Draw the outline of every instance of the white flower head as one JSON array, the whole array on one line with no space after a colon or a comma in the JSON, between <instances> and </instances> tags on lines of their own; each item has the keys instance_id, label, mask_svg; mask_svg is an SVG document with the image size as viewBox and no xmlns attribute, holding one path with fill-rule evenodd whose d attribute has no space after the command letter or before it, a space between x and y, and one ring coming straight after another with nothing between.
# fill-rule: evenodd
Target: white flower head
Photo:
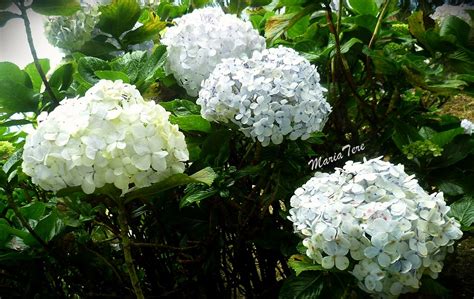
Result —
<instances>
[{"instance_id":1,"label":"white flower head","mask_svg":"<svg viewBox=\"0 0 474 299\"><path fill-rule=\"evenodd\" d=\"M335 267L341 270L347 270L359 281L359 285L364 291L384 297L391 297L418 289L422 275L436 276L442 270L444 257L455 241L462 236L459 223L453 218L447 216L449 210L441 193L430 195L424 191L413 177L406 174L402 165L395 165L378 158L362 162L348 161L342 169L338 169L332 174L317 173L306 183L296 190L290 201L291 206L289 219L293 222L295 231L304 237L303 245L308 248L307 255L328 270Z\"/></svg>"},{"instance_id":2,"label":"white flower head","mask_svg":"<svg viewBox=\"0 0 474 299\"><path fill-rule=\"evenodd\" d=\"M447 17L452 16L458 17L467 23L471 25L472 21L471 17L467 11L468 10L473 10L474 6L470 5L463 4L459 5L454 5L444 4L437 7L432 15L430 15L431 18L441 24Z\"/></svg>"},{"instance_id":3,"label":"white flower head","mask_svg":"<svg viewBox=\"0 0 474 299\"><path fill-rule=\"evenodd\" d=\"M463 119L461 122L460 126L464 129L464 133L470 135L472 135L474 131L474 123L466 119Z\"/></svg>"},{"instance_id":4,"label":"white flower head","mask_svg":"<svg viewBox=\"0 0 474 299\"><path fill-rule=\"evenodd\" d=\"M207 80L204 81L197 103L201 106L201 113L204 118L213 121L226 122L230 121L238 125L240 129L246 136L258 140L264 147L270 143L280 144L285 137L292 140L308 138L311 133L322 130L331 111L331 107L326 101L324 94L325 89L319 84L319 74L314 66L292 49L281 46L277 48L266 49L261 52L255 52L251 58L243 59L225 59L222 63L218 64Z\"/></svg>"},{"instance_id":5,"label":"white flower head","mask_svg":"<svg viewBox=\"0 0 474 299\"><path fill-rule=\"evenodd\" d=\"M92 38L93 31L96 25L99 21L100 12L97 6L84 5L81 10L79 10L70 16L59 16L49 17L45 25L45 33L48 40L52 45L63 49L68 52L73 52L81 49L84 44Z\"/></svg>"},{"instance_id":6,"label":"white flower head","mask_svg":"<svg viewBox=\"0 0 474 299\"><path fill-rule=\"evenodd\" d=\"M23 171L32 178L33 182L46 190L57 191L66 187L81 186L83 191L88 194L93 193L96 188L100 188L107 184L114 184L124 194L132 189L149 186L170 176L184 171L184 161L188 161L188 152L184 137L176 125L172 125L168 120L169 114L166 110L152 101L145 101L135 86L118 81L101 80L97 84L87 91L84 97L63 100L38 126L36 130L26 138L23 154Z\"/></svg>"},{"instance_id":7,"label":"white flower head","mask_svg":"<svg viewBox=\"0 0 474 299\"><path fill-rule=\"evenodd\" d=\"M175 20L176 26L168 28L162 39L162 43L167 46L167 52L168 58L167 67L178 81L180 85L184 87L189 95L196 97L201 87L201 82L206 79L214 68L222 59L227 58L251 56L254 50L259 51L265 49L265 40L252 27L251 23L238 19L235 15L224 14L220 8L202 8Z\"/></svg>"}]
</instances>

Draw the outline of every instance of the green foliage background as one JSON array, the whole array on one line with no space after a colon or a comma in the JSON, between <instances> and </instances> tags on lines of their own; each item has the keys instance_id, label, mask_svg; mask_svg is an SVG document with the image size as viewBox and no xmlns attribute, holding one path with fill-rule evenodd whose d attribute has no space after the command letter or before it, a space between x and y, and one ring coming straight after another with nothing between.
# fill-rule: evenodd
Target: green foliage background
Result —
<instances>
[{"instance_id":1,"label":"green foliage background","mask_svg":"<svg viewBox=\"0 0 474 299\"><path fill-rule=\"evenodd\" d=\"M21 171L21 154L25 133L12 128L36 123L36 117L43 111L51 111L63 98L81 95L100 79L122 80L135 85L145 97L158 102L172 114L171 119L185 133L191 161L186 173L146 189L128 194L124 201L136 268L145 297L176 298L200 297L365 298L349 274L325 271L298 252L299 239L287 218L290 197L313 173L307 163L313 158L331 156L345 145L365 145L364 151L351 156L352 160L382 156L394 163L404 163L407 172L415 174L424 188L430 192L442 191L451 207L451 214L461 222L465 235L460 247L447 260L445 273L437 280L425 279L419 293L426 297L472 298L472 252L472 231L474 219L474 140L459 127L461 115L443 114L443 106L455 100L455 94L474 95L474 28L457 17L450 17L439 25L428 17L434 7L422 4L417 11L408 11L406 1L351 0L340 1L341 9L333 12L325 0L248 0L212 1L204 0L162 1L158 4L141 7L133 0L115 0L102 7L98 34L78 51L68 55L58 68L50 71L49 60L40 59L22 69L11 63L0 62L0 268L0 295L7 297L42 298L129 297L134 295L121 249L118 204L105 195L110 189L87 196L74 187L54 194L37 188ZM284 45L295 49L317 66L333 110L325 130L304 141L286 141L278 146L261 147L231 127L206 121L200 115L200 108L164 69L166 49L159 41L161 31L174 23L173 19L207 4L221 5L226 12L246 15L256 29L266 37L268 47ZM0 0L0 26L8 26L9 19L22 18L28 27L25 12L30 9L45 15L70 15L81 7L76 0ZM135 45L152 41L151 50L133 51ZM344 164L342 160L321 169L327 172ZM8 11L11 4L20 6L21 14ZM42 81L42 73L48 73L48 87ZM134 29L137 22L144 25Z\"/></svg>"}]
</instances>

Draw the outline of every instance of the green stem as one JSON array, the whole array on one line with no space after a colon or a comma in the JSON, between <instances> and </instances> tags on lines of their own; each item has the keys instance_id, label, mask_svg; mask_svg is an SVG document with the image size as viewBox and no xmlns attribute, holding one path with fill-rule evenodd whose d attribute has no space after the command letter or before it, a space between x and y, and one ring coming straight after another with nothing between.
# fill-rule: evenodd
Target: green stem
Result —
<instances>
[{"instance_id":1,"label":"green stem","mask_svg":"<svg viewBox=\"0 0 474 299\"><path fill-rule=\"evenodd\" d=\"M45 86L45 90L49 95L54 105L58 105L59 102L50 85L43 70L38 58L36 50L34 45L30 22L27 13L27 8L24 3L24 0L17 1L19 2L14 2L21 11L21 17L24 22L26 32L28 44L34 61L35 66L42 81Z\"/></svg>"},{"instance_id":2,"label":"green stem","mask_svg":"<svg viewBox=\"0 0 474 299\"><path fill-rule=\"evenodd\" d=\"M389 4L390 4L391 0L390 0L385 1L385 2L381 12L380 13L373 33L370 40L368 47L370 49L375 41L377 35L382 23L384 17Z\"/></svg>"},{"instance_id":3,"label":"green stem","mask_svg":"<svg viewBox=\"0 0 474 299\"><path fill-rule=\"evenodd\" d=\"M8 192L6 192L7 200L15 215L19 220L23 227L26 228L33 238L36 239L39 244L52 256L50 249L48 245L34 230L29 224L25 217L20 212L18 207L14 201L11 194Z\"/></svg>"},{"instance_id":4,"label":"green stem","mask_svg":"<svg viewBox=\"0 0 474 299\"><path fill-rule=\"evenodd\" d=\"M131 241L128 235L129 227L127 221L125 206L124 205L120 198L116 200L118 207L118 222L119 222L121 238L125 261L128 272L131 282L136 298L140 299L144 299L144 297L136 271L131 251Z\"/></svg>"}]
</instances>

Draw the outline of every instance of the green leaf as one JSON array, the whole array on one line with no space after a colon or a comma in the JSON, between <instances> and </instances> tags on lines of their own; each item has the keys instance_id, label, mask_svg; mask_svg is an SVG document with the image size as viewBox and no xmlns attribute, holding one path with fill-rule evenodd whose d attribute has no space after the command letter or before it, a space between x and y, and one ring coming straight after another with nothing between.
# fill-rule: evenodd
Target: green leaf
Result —
<instances>
[{"instance_id":1,"label":"green leaf","mask_svg":"<svg viewBox=\"0 0 474 299\"><path fill-rule=\"evenodd\" d=\"M12 12L8 11L0 11L0 28L6 25L7 22L12 19L17 18L21 18L21 16Z\"/></svg>"},{"instance_id":2,"label":"green leaf","mask_svg":"<svg viewBox=\"0 0 474 299\"><path fill-rule=\"evenodd\" d=\"M315 299L319 297L323 289L323 281L321 273L309 272L305 272L298 276L291 276L285 280L280 290L279 297L281 299Z\"/></svg>"},{"instance_id":3,"label":"green leaf","mask_svg":"<svg viewBox=\"0 0 474 299\"><path fill-rule=\"evenodd\" d=\"M377 16L378 10L377 4L375 0L362 0L364 1L358 0L348 0L347 3L349 8L360 15L368 15Z\"/></svg>"},{"instance_id":4,"label":"green leaf","mask_svg":"<svg viewBox=\"0 0 474 299\"><path fill-rule=\"evenodd\" d=\"M72 63L68 63L61 66L57 69L54 71L49 80L50 85L55 88L59 90L67 90L70 86L72 84L73 80L74 67Z\"/></svg>"},{"instance_id":5,"label":"green leaf","mask_svg":"<svg viewBox=\"0 0 474 299\"><path fill-rule=\"evenodd\" d=\"M8 79L17 82L15 83L20 83L26 86L25 75L25 74L16 64L9 62L0 62L0 80L4 79Z\"/></svg>"},{"instance_id":6,"label":"green leaf","mask_svg":"<svg viewBox=\"0 0 474 299\"><path fill-rule=\"evenodd\" d=\"M441 147L443 147L447 144L451 142L455 137L464 133L464 129L462 128L457 128L453 129L437 133L435 133L428 139L431 141Z\"/></svg>"},{"instance_id":7,"label":"green leaf","mask_svg":"<svg viewBox=\"0 0 474 299\"><path fill-rule=\"evenodd\" d=\"M317 271L324 270L324 269L321 265L317 264L306 256L307 255L301 255L297 254L299 255L293 255L289 258L288 263L288 264L295 272L298 277L302 272L307 271Z\"/></svg>"},{"instance_id":8,"label":"green leaf","mask_svg":"<svg viewBox=\"0 0 474 299\"><path fill-rule=\"evenodd\" d=\"M250 0L250 2L249 6L254 7L260 7L268 5L273 1L271 0Z\"/></svg>"},{"instance_id":9,"label":"green leaf","mask_svg":"<svg viewBox=\"0 0 474 299\"><path fill-rule=\"evenodd\" d=\"M10 156L10 157L5 163L2 168L3 171L7 174L11 171L18 165L19 165L22 160L23 149L20 149L18 150Z\"/></svg>"},{"instance_id":10,"label":"green leaf","mask_svg":"<svg viewBox=\"0 0 474 299\"><path fill-rule=\"evenodd\" d=\"M470 26L466 22L459 18L455 16L449 16L442 20L440 27L440 31L439 33L441 37L449 37L447 38L453 37L455 41L463 45L467 45L469 38Z\"/></svg>"},{"instance_id":11,"label":"green leaf","mask_svg":"<svg viewBox=\"0 0 474 299\"><path fill-rule=\"evenodd\" d=\"M430 277L424 276L421 279L421 286L419 291L418 292L423 295L419 296L423 298L427 297L427 296L424 295L432 295L428 297L432 297L444 299L452 298L450 290L444 286L439 282Z\"/></svg>"},{"instance_id":12,"label":"green leaf","mask_svg":"<svg viewBox=\"0 0 474 299\"><path fill-rule=\"evenodd\" d=\"M103 79L113 80L113 81L117 80L121 80L125 83L130 83L130 80L126 74L122 72L116 71L110 71L107 70L103 71L95 71L94 73L98 78Z\"/></svg>"},{"instance_id":13,"label":"green leaf","mask_svg":"<svg viewBox=\"0 0 474 299\"><path fill-rule=\"evenodd\" d=\"M402 150L403 146L411 143L418 140L422 140L421 136L419 134L415 128L409 125L399 122L396 123L394 134L393 132L392 138L396 146L401 150Z\"/></svg>"},{"instance_id":14,"label":"green leaf","mask_svg":"<svg viewBox=\"0 0 474 299\"><path fill-rule=\"evenodd\" d=\"M166 109L166 110L171 112L179 116L184 115L200 115L200 106L191 101L187 100L179 99L178 99L166 102L160 102L160 105Z\"/></svg>"},{"instance_id":15,"label":"green leaf","mask_svg":"<svg viewBox=\"0 0 474 299\"><path fill-rule=\"evenodd\" d=\"M445 194L451 196L455 196L463 194L464 192L463 188L457 184L452 182L442 181L444 182L439 183L438 188Z\"/></svg>"},{"instance_id":16,"label":"green leaf","mask_svg":"<svg viewBox=\"0 0 474 299\"><path fill-rule=\"evenodd\" d=\"M211 127L210 123L199 115L191 115L175 116L171 115L170 118L170 122L174 124L177 124L182 131L198 131L208 133L211 131Z\"/></svg>"},{"instance_id":17,"label":"green leaf","mask_svg":"<svg viewBox=\"0 0 474 299\"><path fill-rule=\"evenodd\" d=\"M143 71L147 64L148 59L146 51L133 51L135 52L128 53L114 60L110 64L112 70L119 71L126 73L130 80L131 84L135 84L138 81L139 77L143 76Z\"/></svg>"},{"instance_id":18,"label":"green leaf","mask_svg":"<svg viewBox=\"0 0 474 299\"><path fill-rule=\"evenodd\" d=\"M79 59L78 64L78 72L83 79L87 82L93 85L93 84L97 83L100 79L95 73L97 71L110 70L111 68L107 61L98 58L92 57L84 57Z\"/></svg>"},{"instance_id":19,"label":"green leaf","mask_svg":"<svg viewBox=\"0 0 474 299\"><path fill-rule=\"evenodd\" d=\"M209 168L206 168L190 176L181 173L179 174L175 174L166 179L151 186L130 192L125 195L126 202L127 201L137 198L156 195L156 194L179 186L186 185L192 183L201 183L209 185L211 184L215 178L215 174L213 170Z\"/></svg>"},{"instance_id":20,"label":"green leaf","mask_svg":"<svg viewBox=\"0 0 474 299\"><path fill-rule=\"evenodd\" d=\"M36 202L31 203L20 208L20 211L23 216L27 219L31 219L38 220L43 216L46 209L46 205L45 203L36 201Z\"/></svg>"},{"instance_id":21,"label":"green leaf","mask_svg":"<svg viewBox=\"0 0 474 299\"><path fill-rule=\"evenodd\" d=\"M51 16L52 15L56 15L67 16L73 14L81 8L79 0L34 0L31 6L33 10L40 14Z\"/></svg>"},{"instance_id":22,"label":"green leaf","mask_svg":"<svg viewBox=\"0 0 474 299\"><path fill-rule=\"evenodd\" d=\"M23 125L31 124L32 122L28 120L24 119L19 119L17 120L11 120L0 123L0 127L20 126Z\"/></svg>"},{"instance_id":23,"label":"green leaf","mask_svg":"<svg viewBox=\"0 0 474 299\"><path fill-rule=\"evenodd\" d=\"M212 184L216 177L217 176L213 169L211 167L207 167L197 172L190 176L190 177L198 182L203 183L209 186Z\"/></svg>"},{"instance_id":24,"label":"green leaf","mask_svg":"<svg viewBox=\"0 0 474 299\"><path fill-rule=\"evenodd\" d=\"M358 16L344 18L346 22L355 24L372 32L375 28L377 22L377 18L375 16L371 15L356 15Z\"/></svg>"},{"instance_id":25,"label":"green leaf","mask_svg":"<svg viewBox=\"0 0 474 299\"><path fill-rule=\"evenodd\" d=\"M28 64L24 69L25 72L30 76L32 84L33 84L33 90L36 92L40 92L41 87L43 82L40 76L34 63L35 62ZM39 63L44 73L48 72L50 68L50 63L49 59L39 59Z\"/></svg>"},{"instance_id":26,"label":"green leaf","mask_svg":"<svg viewBox=\"0 0 474 299\"><path fill-rule=\"evenodd\" d=\"M123 37L123 42L127 44L137 44L157 37L159 32L166 27L166 22L161 21L157 15L153 11L148 11L149 15L147 21L143 25L136 29L125 34L124 39Z\"/></svg>"},{"instance_id":27,"label":"green leaf","mask_svg":"<svg viewBox=\"0 0 474 299\"><path fill-rule=\"evenodd\" d=\"M10 113L23 112L28 112L35 111L37 107L37 100L34 96L34 93L32 89L26 87L22 84L20 84L10 79L0 79L0 112Z\"/></svg>"},{"instance_id":28,"label":"green leaf","mask_svg":"<svg viewBox=\"0 0 474 299\"><path fill-rule=\"evenodd\" d=\"M353 46L358 43L363 43L360 39L356 38L351 38L350 40L341 45L341 53L347 53L351 48Z\"/></svg>"},{"instance_id":29,"label":"green leaf","mask_svg":"<svg viewBox=\"0 0 474 299\"><path fill-rule=\"evenodd\" d=\"M223 129L224 130L215 131L206 138L202 145L202 149L201 154L199 159L203 161L204 165L214 165L219 166L224 164L228 160L230 153L230 143L231 135L229 130Z\"/></svg>"},{"instance_id":30,"label":"green leaf","mask_svg":"<svg viewBox=\"0 0 474 299\"><path fill-rule=\"evenodd\" d=\"M86 56L90 56L102 58L109 58L109 53L118 50L115 46L110 43L98 40L93 39L88 41L81 47L80 52Z\"/></svg>"},{"instance_id":31,"label":"green leaf","mask_svg":"<svg viewBox=\"0 0 474 299\"><path fill-rule=\"evenodd\" d=\"M56 210L52 210L47 216L42 218L37 224L34 229L38 236L46 242L50 241L62 231L64 227L64 223L62 221L58 216ZM25 244L27 241L31 242L31 238L30 240L25 240Z\"/></svg>"},{"instance_id":32,"label":"green leaf","mask_svg":"<svg viewBox=\"0 0 474 299\"><path fill-rule=\"evenodd\" d=\"M190 205L194 203L200 204L200 200L201 201L214 195L218 193L218 190L199 190L199 191L192 193L187 194L181 198L179 205L181 209L182 208Z\"/></svg>"},{"instance_id":33,"label":"green leaf","mask_svg":"<svg viewBox=\"0 0 474 299\"><path fill-rule=\"evenodd\" d=\"M457 201L450 205L451 211L450 209L449 215L457 219L461 224L463 229L469 228L474 221L474 198L470 197L465 197L461 200Z\"/></svg>"},{"instance_id":34,"label":"green leaf","mask_svg":"<svg viewBox=\"0 0 474 299\"><path fill-rule=\"evenodd\" d=\"M140 16L141 12L140 6L136 0L113 0L111 4L105 6L101 6L100 9L101 14L99 23L98 28L107 33L109 33L116 38L118 38L126 31L131 30L138 20Z\"/></svg>"}]
</instances>

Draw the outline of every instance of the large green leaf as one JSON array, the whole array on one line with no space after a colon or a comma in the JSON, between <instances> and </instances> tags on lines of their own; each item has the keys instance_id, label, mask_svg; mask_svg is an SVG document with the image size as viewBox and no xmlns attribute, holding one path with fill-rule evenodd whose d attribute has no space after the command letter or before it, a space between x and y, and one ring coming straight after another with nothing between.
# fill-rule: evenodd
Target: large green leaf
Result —
<instances>
[{"instance_id":1,"label":"large green leaf","mask_svg":"<svg viewBox=\"0 0 474 299\"><path fill-rule=\"evenodd\" d=\"M126 31L131 30L138 20L140 16L141 12L140 6L136 0L113 0L111 4L105 6L101 6L100 9L101 14L100 19L98 26L102 31L112 34L112 36L118 38Z\"/></svg>"},{"instance_id":2,"label":"large green leaf","mask_svg":"<svg viewBox=\"0 0 474 299\"><path fill-rule=\"evenodd\" d=\"M160 31L166 27L166 22L161 21L159 17L153 12L149 11L147 20L143 24L143 25L136 29L125 34L123 39L124 43L129 44L136 44L152 39L157 38Z\"/></svg>"},{"instance_id":3,"label":"large green leaf","mask_svg":"<svg viewBox=\"0 0 474 299\"><path fill-rule=\"evenodd\" d=\"M73 77L74 67L72 63L68 63L61 66L57 69L54 71L49 80L50 85L55 88L59 90L67 90L72 83L73 81Z\"/></svg>"},{"instance_id":4,"label":"large green leaf","mask_svg":"<svg viewBox=\"0 0 474 299\"><path fill-rule=\"evenodd\" d=\"M210 123L199 115L185 115L181 116L170 116L170 122L174 124L177 124L182 131L198 131L208 133L211 131L211 127Z\"/></svg>"},{"instance_id":5,"label":"large green leaf","mask_svg":"<svg viewBox=\"0 0 474 299\"><path fill-rule=\"evenodd\" d=\"M347 3L350 9L354 11L360 15L369 15L376 16L378 12L378 9L376 0L362 0L364 1L358 0L348 0Z\"/></svg>"},{"instance_id":6,"label":"large green leaf","mask_svg":"<svg viewBox=\"0 0 474 299\"><path fill-rule=\"evenodd\" d=\"M0 80L5 79L9 79L16 82L16 83L20 83L24 85L26 85L25 77L25 73L15 64L10 62L0 62Z\"/></svg>"},{"instance_id":7,"label":"large green leaf","mask_svg":"<svg viewBox=\"0 0 474 299\"><path fill-rule=\"evenodd\" d=\"M33 10L40 14L47 15L60 15L64 16L71 15L81 8L79 0L34 0L31 6Z\"/></svg>"},{"instance_id":8,"label":"large green leaf","mask_svg":"<svg viewBox=\"0 0 474 299\"><path fill-rule=\"evenodd\" d=\"M149 187L139 189L126 194L124 198L128 201L137 198L151 196L155 195L159 193L176 187L193 183L198 183L202 184L211 185L214 180L216 175L212 168L208 167L208 168L203 169L190 176L182 173L173 175L168 178Z\"/></svg>"},{"instance_id":9,"label":"large green leaf","mask_svg":"<svg viewBox=\"0 0 474 299\"><path fill-rule=\"evenodd\" d=\"M83 79L87 82L91 84L97 83L101 79L94 72L99 71L110 70L111 68L107 61L98 58L92 57L84 57L79 59L78 66L78 72Z\"/></svg>"},{"instance_id":10,"label":"large green leaf","mask_svg":"<svg viewBox=\"0 0 474 299\"><path fill-rule=\"evenodd\" d=\"M433 134L430 138L431 141L441 147L443 147L447 144L451 142L455 137L464 133L464 129L462 128L457 128L449 130Z\"/></svg>"},{"instance_id":11,"label":"large green leaf","mask_svg":"<svg viewBox=\"0 0 474 299\"><path fill-rule=\"evenodd\" d=\"M37 234L39 238L46 242L50 241L62 231L65 227L63 221L59 217L56 210L52 210L51 212L44 217L40 219L34 228L35 233ZM30 245L36 244L38 242L32 235L28 235L28 237L24 238L25 244Z\"/></svg>"},{"instance_id":12,"label":"large green leaf","mask_svg":"<svg viewBox=\"0 0 474 299\"><path fill-rule=\"evenodd\" d=\"M305 272L298 276L292 276L286 279L282 286L280 290L279 297L281 299L315 299L319 297L323 289L323 280L322 278L323 274L315 272Z\"/></svg>"},{"instance_id":13,"label":"large green leaf","mask_svg":"<svg viewBox=\"0 0 474 299\"><path fill-rule=\"evenodd\" d=\"M6 25L9 20L16 18L20 18L20 16L19 15L12 12L6 11L0 11L0 28Z\"/></svg>"},{"instance_id":14,"label":"large green leaf","mask_svg":"<svg viewBox=\"0 0 474 299\"><path fill-rule=\"evenodd\" d=\"M458 220L461 224L464 229L466 229L470 227L474 221L474 198L470 197L466 197L461 200L455 202L450 206L451 210L449 211L450 215Z\"/></svg>"},{"instance_id":15,"label":"large green leaf","mask_svg":"<svg viewBox=\"0 0 474 299\"><path fill-rule=\"evenodd\" d=\"M440 31L439 33L441 37L455 38L451 41L460 43L462 45L466 45L468 44L470 29L472 28L466 22L459 18L454 16L449 16L442 20L440 27Z\"/></svg>"},{"instance_id":16,"label":"large green leaf","mask_svg":"<svg viewBox=\"0 0 474 299\"><path fill-rule=\"evenodd\" d=\"M31 203L24 206L20 208L20 211L23 216L27 219L31 219L38 220L43 216L46 209L46 205L45 203L36 201L36 202Z\"/></svg>"},{"instance_id":17,"label":"large green leaf","mask_svg":"<svg viewBox=\"0 0 474 299\"><path fill-rule=\"evenodd\" d=\"M24 70L29 76L31 80L33 87L34 92L39 92L43 83L41 78L34 63L34 62L27 65ZM48 72L50 68L50 64L49 59L39 59L39 63L44 73Z\"/></svg>"},{"instance_id":18,"label":"large green leaf","mask_svg":"<svg viewBox=\"0 0 474 299\"><path fill-rule=\"evenodd\" d=\"M37 100L34 96L33 90L24 86L24 85L10 79L0 79L0 112L10 113L23 112L28 112L35 111L37 107Z\"/></svg>"},{"instance_id":19,"label":"large green leaf","mask_svg":"<svg viewBox=\"0 0 474 299\"><path fill-rule=\"evenodd\" d=\"M324 269L321 265L317 264L306 256L307 255L303 255L297 254L299 255L292 255L288 261L288 265L295 271L297 277L298 276L303 272L306 271L319 271Z\"/></svg>"},{"instance_id":20,"label":"large green leaf","mask_svg":"<svg viewBox=\"0 0 474 299\"><path fill-rule=\"evenodd\" d=\"M191 193L187 194L181 198L179 205L181 209L182 208L188 206L194 203L198 204L203 200L212 196L218 193L218 190L214 190L213 189L209 190L201 190Z\"/></svg>"}]
</instances>

